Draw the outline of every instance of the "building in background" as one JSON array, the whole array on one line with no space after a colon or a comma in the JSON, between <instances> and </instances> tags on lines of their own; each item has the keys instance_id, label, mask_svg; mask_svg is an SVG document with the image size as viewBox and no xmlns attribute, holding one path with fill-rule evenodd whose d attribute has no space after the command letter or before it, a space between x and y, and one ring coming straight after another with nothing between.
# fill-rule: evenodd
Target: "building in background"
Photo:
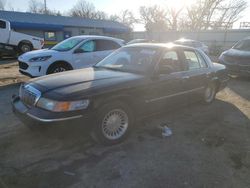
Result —
<instances>
[{"instance_id":1,"label":"building in background","mask_svg":"<svg viewBox=\"0 0 250 188\"><path fill-rule=\"evenodd\" d=\"M52 46L59 42L72 36L81 35L102 35L116 37L126 39L130 32L130 28L118 22L106 20L85 19L83 18L74 17L56 16L40 14L29 13L8 11L0 11L0 19L8 20L11 24L11 28L16 31L34 36L41 37L45 39L45 47Z\"/></svg>"}]
</instances>

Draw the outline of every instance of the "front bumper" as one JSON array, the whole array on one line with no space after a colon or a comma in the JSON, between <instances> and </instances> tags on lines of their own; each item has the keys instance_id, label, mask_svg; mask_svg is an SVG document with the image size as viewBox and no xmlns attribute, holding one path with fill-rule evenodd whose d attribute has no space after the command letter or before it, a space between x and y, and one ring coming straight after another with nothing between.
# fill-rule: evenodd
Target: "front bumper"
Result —
<instances>
[{"instance_id":1,"label":"front bumper","mask_svg":"<svg viewBox=\"0 0 250 188\"><path fill-rule=\"evenodd\" d=\"M245 76L250 76L250 62L249 65L242 65L238 63L229 63L225 61L221 60L220 59L220 63L226 66L226 68L229 74L235 74Z\"/></svg>"},{"instance_id":2,"label":"front bumper","mask_svg":"<svg viewBox=\"0 0 250 188\"><path fill-rule=\"evenodd\" d=\"M71 125L76 124L89 123L92 118L91 114L89 113L84 113L84 116L81 111L73 112L62 112L58 113L56 112L52 112L38 108L34 107L29 107L24 104L20 99L19 97L15 96L14 96L12 100L12 109L14 113L24 124L31 125L45 125L43 124L51 125L60 124L70 122Z\"/></svg>"},{"instance_id":3,"label":"front bumper","mask_svg":"<svg viewBox=\"0 0 250 188\"><path fill-rule=\"evenodd\" d=\"M48 62L32 62L32 63L25 61L18 60L19 62L19 72L23 74L32 78L35 77L43 76L46 75L47 71L48 68L50 63ZM25 67L23 66L21 65L25 65Z\"/></svg>"}]
</instances>

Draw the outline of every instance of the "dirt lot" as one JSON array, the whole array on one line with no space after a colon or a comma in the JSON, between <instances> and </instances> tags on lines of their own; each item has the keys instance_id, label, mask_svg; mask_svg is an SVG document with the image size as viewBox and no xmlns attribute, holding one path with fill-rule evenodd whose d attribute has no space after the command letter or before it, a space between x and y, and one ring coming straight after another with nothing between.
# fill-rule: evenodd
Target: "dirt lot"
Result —
<instances>
[{"instance_id":1,"label":"dirt lot","mask_svg":"<svg viewBox=\"0 0 250 188\"><path fill-rule=\"evenodd\" d=\"M0 88L0 187L6 188L19 187L29 188L68 187L72 188L95 187L174 187L189 187L206 188L215 187L226 188L235 187L246 188L250 186L250 80L244 79L232 79L228 87L219 93L215 102L208 106L200 104L191 104L185 107L165 112L154 117L150 117L136 126L133 133L128 140L118 146L104 147L93 143L84 129L76 129L74 125L68 125L64 127L59 127L50 132L32 132L16 118L11 111L10 99L12 93L17 93L19 84L12 84L26 78L19 75L17 81L13 81L17 74L16 63L6 63L0 66L0 78L2 86ZM163 138L158 127L160 123L167 123L174 133L171 137Z\"/></svg>"}]
</instances>

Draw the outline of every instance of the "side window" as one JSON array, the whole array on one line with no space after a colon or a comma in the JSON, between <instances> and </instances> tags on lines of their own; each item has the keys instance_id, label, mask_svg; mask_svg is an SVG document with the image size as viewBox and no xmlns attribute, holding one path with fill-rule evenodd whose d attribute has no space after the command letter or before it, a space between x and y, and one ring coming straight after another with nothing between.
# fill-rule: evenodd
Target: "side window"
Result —
<instances>
[{"instance_id":1,"label":"side window","mask_svg":"<svg viewBox=\"0 0 250 188\"><path fill-rule=\"evenodd\" d=\"M200 64L202 68L207 68L208 66L205 60L199 52L197 52L197 54Z\"/></svg>"},{"instance_id":2,"label":"side window","mask_svg":"<svg viewBox=\"0 0 250 188\"><path fill-rule=\"evenodd\" d=\"M81 49L85 52L92 52L96 50L96 42L91 40L86 42L79 48Z\"/></svg>"},{"instance_id":3,"label":"side window","mask_svg":"<svg viewBox=\"0 0 250 188\"><path fill-rule=\"evenodd\" d=\"M103 51L114 50L120 48L121 46L117 43L113 41L109 40L96 40L96 51Z\"/></svg>"},{"instance_id":4,"label":"side window","mask_svg":"<svg viewBox=\"0 0 250 188\"><path fill-rule=\"evenodd\" d=\"M188 65L188 70L192 70L201 68L200 67L200 64L197 56L195 52L190 50L186 50L185 52L184 50L185 59Z\"/></svg>"},{"instance_id":5,"label":"side window","mask_svg":"<svg viewBox=\"0 0 250 188\"><path fill-rule=\"evenodd\" d=\"M177 72L181 71L181 65L179 60L178 55L176 51L166 51L163 56L161 60L159 65L159 69L167 69L165 68L169 69L169 72Z\"/></svg>"},{"instance_id":6,"label":"side window","mask_svg":"<svg viewBox=\"0 0 250 188\"><path fill-rule=\"evenodd\" d=\"M1 21L0 19L0 29L6 29L6 22L5 21Z\"/></svg>"}]
</instances>

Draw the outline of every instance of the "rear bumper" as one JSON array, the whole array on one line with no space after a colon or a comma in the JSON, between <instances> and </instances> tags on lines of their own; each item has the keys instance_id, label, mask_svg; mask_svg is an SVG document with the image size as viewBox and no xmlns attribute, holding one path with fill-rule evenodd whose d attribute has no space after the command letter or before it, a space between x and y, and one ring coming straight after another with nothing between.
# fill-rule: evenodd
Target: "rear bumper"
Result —
<instances>
[{"instance_id":1,"label":"rear bumper","mask_svg":"<svg viewBox=\"0 0 250 188\"><path fill-rule=\"evenodd\" d=\"M92 119L90 114L82 114L79 112L73 112L67 113L69 112L62 113L58 113L47 111L42 109L36 108L35 107L32 109L23 104L19 97L14 96L12 100L12 110L17 117L25 124L34 126L39 125L56 125L66 123L66 124L70 122L70 125L75 124L83 124L83 123L87 125Z\"/></svg>"}]
</instances>

